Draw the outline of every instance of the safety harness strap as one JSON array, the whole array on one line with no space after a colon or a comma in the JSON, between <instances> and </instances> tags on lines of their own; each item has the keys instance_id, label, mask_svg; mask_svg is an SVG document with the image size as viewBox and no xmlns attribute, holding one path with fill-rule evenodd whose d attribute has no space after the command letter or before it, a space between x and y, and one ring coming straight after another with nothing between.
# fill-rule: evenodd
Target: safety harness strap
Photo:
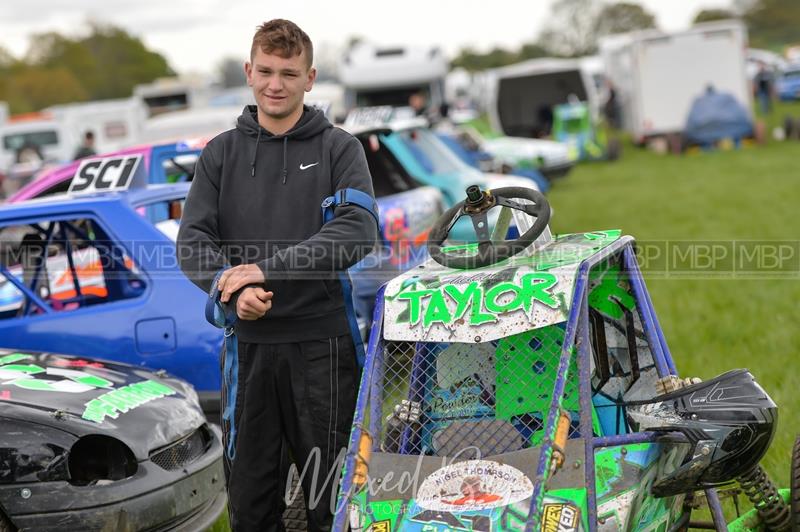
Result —
<instances>
[{"instance_id":1,"label":"safety harness strap","mask_svg":"<svg viewBox=\"0 0 800 532\"><path fill-rule=\"evenodd\" d=\"M226 397L225 405L222 415L223 420L229 424L228 439L226 453L229 460L235 460L235 441L236 437L235 414L236 399L238 386L238 344L237 337L234 331L234 325L238 319L235 308L229 307L220 302L220 292L218 288L218 282L226 268L217 273L213 281L205 307L205 316L208 322L217 327L224 329L225 341L225 356L223 370L223 393Z\"/></svg>"},{"instance_id":2,"label":"safety harness strap","mask_svg":"<svg viewBox=\"0 0 800 532\"><path fill-rule=\"evenodd\" d=\"M378 227L380 227L377 204L374 198L369 194L353 188L338 189L333 195L324 199L321 206L324 224L334 219L336 207L343 205L354 205L364 209L372 215ZM358 361L360 367L363 367L365 359L365 350L359 328L353 300L353 290L352 283L347 272L341 272L339 277L342 288L346 314Z\"/></svg>"}]
</instances>

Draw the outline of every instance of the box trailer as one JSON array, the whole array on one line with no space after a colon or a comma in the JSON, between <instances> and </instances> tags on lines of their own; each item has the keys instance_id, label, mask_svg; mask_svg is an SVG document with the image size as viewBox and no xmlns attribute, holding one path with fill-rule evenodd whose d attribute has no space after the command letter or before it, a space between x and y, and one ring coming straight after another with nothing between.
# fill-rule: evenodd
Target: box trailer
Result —
<instances>
[{"instance_id":1,"label":"box trailer","mask_svg":"<svg viewBox=\"0 0 800 532\"><path fill-rule=\"evenodd\" d=\"M572 95L582 102L587 102L594 116L596 117L599 101L595 79L595 74L586 62L581 59L540 58L534 59L488 71L487 111L493 128L510 136L525 137L536 137L548 135L552 121L552 110L554 106L569 102Z\"/></svg>"},{"instance_id":2,"label":"box trailer","mask_svg":"<svg viewBox=\"0 0 800 532\"><path fill-rule=\"evenodd\" d=\"M752 116L752 96L746 73L747 35L745 26L737 21L720 21L695 25L684 32L666 33L655 30L647 30L612 36L600 40L600 48L607 76L617 92L624 128L631 132L636 142L644 142L651 138L677 133L683 131L692 102L710 86L718 92L730 93Z\"/></svg>"}]
</instances>

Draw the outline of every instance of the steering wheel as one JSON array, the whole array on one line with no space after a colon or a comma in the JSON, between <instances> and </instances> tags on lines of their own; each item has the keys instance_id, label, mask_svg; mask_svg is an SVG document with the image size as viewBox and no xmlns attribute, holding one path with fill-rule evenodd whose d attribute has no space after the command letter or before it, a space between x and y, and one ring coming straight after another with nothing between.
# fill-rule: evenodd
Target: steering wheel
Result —
<instances>
[{"instance_id":1,"label":"steering wheel","mask_svg":"<svg viewBox=\"0 0 800 532\"><path fill-rule=\"evenodd\" d=\"M522 187L506 187L488 191L481 191L477 185L466 188L467 198L452 207L442 214L430 231L428 249L430 256L438 263L446 267L457 269L468 269L488 266L516 255L532 244L546 230L550 215L550 207L548 202L539 191ZM520 211L536 218L531 228L514 241L493 241L490 233L487 212L496 205ZM473 255L447 253L442 250L442 244L458 220L465 215L469 216L478 238L478 253ZM519 202L514 199L529 199L533 204Z\"/></svg>"}]
</instances>

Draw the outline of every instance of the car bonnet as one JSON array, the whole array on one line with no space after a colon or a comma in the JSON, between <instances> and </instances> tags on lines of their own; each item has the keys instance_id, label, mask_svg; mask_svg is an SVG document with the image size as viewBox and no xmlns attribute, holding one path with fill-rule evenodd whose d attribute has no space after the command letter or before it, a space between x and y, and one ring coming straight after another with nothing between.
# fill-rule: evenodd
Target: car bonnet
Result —
<instances>
[{"instance_id":1,"label":"car bonnet","mask_svg":"<svg viewBox=\"0 0 800 532\"><path fill-rule=\"evenodd\" d=\"M194 391L187 383L159 372L155 373L137 367L105 361L46 353L0 350L0 417L23 416L26 420L55 427L78 436L89 434L107 434L120 439L130 447L139 460L146 457L151 450L161 447L189 434L205 422Z\"/></svg>"}]
</instances>

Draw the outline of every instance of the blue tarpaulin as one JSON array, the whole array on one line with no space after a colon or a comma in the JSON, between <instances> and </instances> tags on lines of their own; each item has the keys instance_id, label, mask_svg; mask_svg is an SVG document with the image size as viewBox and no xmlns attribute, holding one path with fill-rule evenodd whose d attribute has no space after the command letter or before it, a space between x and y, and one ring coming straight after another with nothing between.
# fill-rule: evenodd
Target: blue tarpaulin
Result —
<instances>
[{"instance_id":1,"label":"blue tarpaulin","mask_svg":"<svg viewBox=\"0 0 800 532\"><path fill-rule=\"evenodd\" d=\"M706 92L694 100L689 113L684 133L686 140L691 144L710 145L727 138L736 141L753 135L753 125L750 115L742 105L730 93L718 92L710 87Z\"/></svg>"}]
</instances>

